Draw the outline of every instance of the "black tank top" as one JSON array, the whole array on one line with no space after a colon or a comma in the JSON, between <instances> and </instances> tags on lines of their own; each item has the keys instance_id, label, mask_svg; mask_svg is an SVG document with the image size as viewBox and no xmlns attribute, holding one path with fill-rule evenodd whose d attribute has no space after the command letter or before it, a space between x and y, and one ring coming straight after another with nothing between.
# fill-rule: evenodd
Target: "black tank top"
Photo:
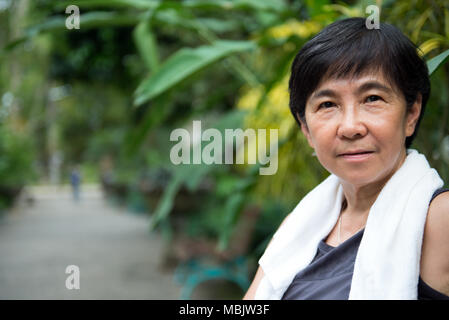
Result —
<instances>
[{"instance_id":1,"label":"black tank top","mask_svg":"<svg viewBox=\"0 0 449 320\"><path fill-rule=\"evenodd\" d=\"M292 282L283 295L282 300L348 300L351 285L355 259L363 235L364 229L362 229L337 247L333 247L325 243L325 238L319 243L316 255L310 264L296 275ZM418 285L418 300L449 300L449 297L435 290L428 285L419 276ZM434 192L430 202L439 194L449 190L445 188L440 188Z\"/></svg>"}]
</instances>

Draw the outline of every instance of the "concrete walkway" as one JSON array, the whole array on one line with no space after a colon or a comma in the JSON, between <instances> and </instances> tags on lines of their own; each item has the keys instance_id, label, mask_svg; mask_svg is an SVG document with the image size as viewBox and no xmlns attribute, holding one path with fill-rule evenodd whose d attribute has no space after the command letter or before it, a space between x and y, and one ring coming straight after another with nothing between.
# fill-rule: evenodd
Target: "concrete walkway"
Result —
<instances>
[{"instance_id":1,"label":"concrete walkway","mask_svg":"<svg viewBox=\"0 0 449 320\"><path fill-rule=\"evenodd\" d=\"M69 188L36 187L27 189L35 200L31 206L22 200L12 211L0 217L0 299L179 299L180 287L173 282L172 272L162 270L160 266L163 244L159 235L150 233L148 228L149 220L147 215L129 213L109 205L104 201L100 190L95 186L85 186L82 191L80 204L72 200ZM66 279L71 275L64 273L68 265L77 265L80 271L80 289L66 289Z\"/></svg>"}]
</instances>

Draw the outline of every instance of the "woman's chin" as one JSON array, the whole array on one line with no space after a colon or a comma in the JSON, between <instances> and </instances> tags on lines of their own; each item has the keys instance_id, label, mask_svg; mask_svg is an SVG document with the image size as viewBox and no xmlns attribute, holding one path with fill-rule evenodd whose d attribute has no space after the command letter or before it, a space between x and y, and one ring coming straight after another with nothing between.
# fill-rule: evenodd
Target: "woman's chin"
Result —
<instances>
[{"instance_id":1,"label":"woman's chin","mask_svg":"<svg viewBox=\"0 0 449 320\"><path fill-rule=\"evenodd\" d=\"M376 175L369 175L365 174L355 175L346 175L348 174L341 175L335 174L341 179L339 180L343 182L349 184L353 186L358 186L356 187L367 185L377 181L378 176Z\"/></svg>"}]
</instances>

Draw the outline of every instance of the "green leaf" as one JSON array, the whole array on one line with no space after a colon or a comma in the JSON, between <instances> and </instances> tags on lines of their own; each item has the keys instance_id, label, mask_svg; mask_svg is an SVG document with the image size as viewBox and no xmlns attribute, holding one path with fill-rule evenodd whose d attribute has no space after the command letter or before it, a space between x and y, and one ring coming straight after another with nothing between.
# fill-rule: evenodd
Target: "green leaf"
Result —
<instances>
[{"instance_id":1,"label":"green leaf","mask_svg":"<svg viewBox=\"0 0 449 320\"><path fill-rule=\"evenodd\" d=\"M430 75L435 71L443 64L446 62L449 56L449 49L447 50L435 57L427 61L427 66L429 71L429 75Z\"/></svg>"},{"instance_id":2,"label":"green leaf","mask_svg":"<svg viewBox=\"0 0 449 320\"><path fill-rule=\"evenodd\" d=\"M85 30L85 29L109 26L130 26L138 24L141 19L141 15L117 13L113 12L88 12L80 15L80 29ZM4 47L5 50L10 50L27 40L44 32L68 32L73 31L66 28L65 24L67 17L65 16L57 16L53 17L47 18L45 22L28 27L25 31L24 36L18 39L15 39ZM74 28L75 32L78 30Z\"/></svg>"},{"instance_id":3,"label":"green leaf","mask_svg":"<svg viewBox=\"0 0 449 320\"><path fill-rule=\"evenodd\" d=\"M242 209L245 203L246 198L244 194L239 193L235 193L228 198L225 204L225 220L224 225L219 237L219 241L217 247L218 250L221 251L225 250L228 246L234 227L239 218Z\"/></svg>"},{"instance_id":4,"label":"green leaf","mask_svg":"<svg viewBox=\"0 0 449 320\"><path fill-rule=\"evenodd\" d=\"M258 0L234 0L233 2L236 7L245 7L245 6L252 9L263 10L276 11L280 11L287 10L287 6L284 0L266 0L262 1Z\"/></svg>"},{"instance_id":5,"label":"green leaf","mask_svg":"<svg viewBox=\"0 0 449 320\"><path fill-rule=\"evenodd\" d=\"M190 29L197 30L199 26L206 28L210 31L217 33L229 32L233 31L238 30L241 26L239 22L234 20L221 20L213 18L194 18L186 16L181 10L167 9L163 10L159 10L155 15L154 13L153 23L159 27L165 27L169 24L183 29Z\"/></svg>"},{"instance_id":6,"label":"green leaf","mask_svg":"<svg viewBox=\"0 0 449 320\"><path fill-rule=\"evenodd\" d=\"M145 80L140 84L135 93L135 105L140 105L158 96L200 70L210 65L223 58L235 53L249 50L255 48L255 44L250 41L228 41L220 40L208 45L193 49L189 48L184 48L178 51L164 62L158 70L149 78Z\"/></svg>"},{"instance_id":7,"label":"green leaf","mask_svg":"<svg viewBox=\"0 0 449 320\"><path fill-rule=\"evenodd\" d=\"M173 1L163 1L160 7L163 8L169 7L172 8L180 7L196 9L208 9L229 10L233 10L237 9L242 10L255 10L278 11L276 12L287 10L287 7L284 0L266 0L262 1L258 0L217 0L213 1L207 0L186 0L181 2Z\"/></svg>"},{"instance_id":8,"label":"green leaf","mask_svg":"<svg viewBox=\"0 0 449 320\"><path fill-rule=\"evenodd\" d=\"M70 5L75 5L81 8L95 8L99 7L104 8L110 8L131 7L141 9L150 9L159 6L161 1L136 0L135 0L72 0L60 2L55 5L55 9L61 10Z\"/></svg>"},{"instance_id":9,"label":"green leaf","mask_svg":"<svg viewBox=\"0 0 449 320\"><path fill-rule=\"evenodd\" d=\"M112 8L131 7L139 9L164 9L168 8L179 9L185 8L196 9L233 10L252 10L279 11L288 10L284 0L266 0L262 1L258 0L216 0L212 1L208 0L192 0L178 1L132 0L71 0L56 4L54 8L62 9L69 5L76 5L82 8L91 8L104 7Z\"/></svg>"},{"instance_id":10,"label":"green leaf","mask_svg":"<svg viewBox=\"0 0 449 320\"><path fill-rule=\"evenodd\" d=\"M127 142L124 146L123 151L127 157L132 157L139 149L142 145L149 132L155 127L163 123L166 118L173 112L174 108L174 103L169 103L170 95L165 95L157 98L153 102L148 108L145 113L142 119L134 128L129 131L125 140Z\"/></svg>"},{"instance_id":11,"label":"green leaf","mask_svg":"<svg viewBox=\"0 0 449 320\"><path fill-rule=\"evenodd\" d=\"M181 175L176 175L169 183L164 191L164 193L153 215L150 228L153 229L162 221L165 220L168 215L173 207L174 201L177 193L182 185L182 181L183 179Z\"/></svg>"},{"instance_id":12,"label":"green leaf","mask_svg":"<svg viewBox=\"0 0 449 320\"><path fill-rule=\"evenodd\" d=\"M146 19L138 24L133 33L134 41L136 45L141 57L145 63L149 71L154 72L158 69L159 65L159 56L156 36L154 34L151 29L151 19Z\"/></svg>"},{"instance_id":13,"label":"green leaf","mask_svg":"<svg viewBox=\"0 0 449 320\"><path fill-rule=\"evenodd\" d=\"M229 32L237 30L240 26L241 25L237 22L239 21L231 20L227 20L229 21L210 18L198 18L197 17L196 22L203 25L208 29L212 31L212 32L219 33Z\"/></svg>"}]
</instances>

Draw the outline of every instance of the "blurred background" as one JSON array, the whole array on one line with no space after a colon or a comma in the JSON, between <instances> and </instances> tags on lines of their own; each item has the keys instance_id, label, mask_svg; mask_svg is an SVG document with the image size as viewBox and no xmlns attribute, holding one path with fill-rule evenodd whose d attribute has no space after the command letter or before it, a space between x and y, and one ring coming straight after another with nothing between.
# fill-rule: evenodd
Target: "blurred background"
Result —
<instances>
[{"instance_id":1,"label":"blurred background","mask_svg":"<svg viewBox=\"0 0 449 320\"><path fill-rule=\"evenodd\" d=\"M207 1L99 0L0 0L0 299L241 299L256 269L258 260L274 231L301 198L328 175L315 158L290 113L287 87L291 62L303 44L329 23L348 17L369 17L365 7L373 4L381 7L380 20L396 25L419 46L431 72L432 94L413 147L424 153L446 183L449 179L449 64L445 64L449 53L449 2L442 0L428 1L226 0ZM259 164L209 165L205 164L175 165L170 162L170 133L176 128L192 129L192 120L202 120L203 128L246 128L279 129L278 172L273 175L259 175ZM79 266L80 289L68 289L66 283L73 274L65 272L68 265ZM71 5L79 9L79 25L77 29L76 11Z\"/></svg>"}]
</instances>

